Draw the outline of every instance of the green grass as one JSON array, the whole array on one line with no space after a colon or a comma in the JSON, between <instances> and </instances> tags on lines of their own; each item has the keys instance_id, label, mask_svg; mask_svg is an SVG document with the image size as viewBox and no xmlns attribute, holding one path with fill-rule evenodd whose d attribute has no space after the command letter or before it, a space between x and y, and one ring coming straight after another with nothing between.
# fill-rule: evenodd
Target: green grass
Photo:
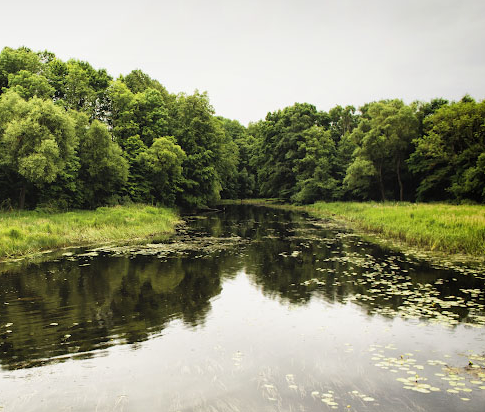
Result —
<instances>
[{"instance_id":1,"label":"green grass","mask_svg":"<svg viewBox=\"0 0 485 412\"><path fill-rule=\"evenodd\" d=\"M374 203L338 202L330 203L318 202L303 209L318 217L331 217L350 222L362 230L378 234L382 237L399 240L410 246L440 252L465 254L480 257L485 256L485 206L477 205L421 204L401 203Z\"/></svg>"},{"instance_id":2,"label":"green grass","mask_svg":"<svg viewBox=\"0 0 485 412\"><path fill-rule=\"evenodd\" d=\"M108 243L113 242L138 241L142 242L174 232L175 225L180 221L179 216L171 209L142 205L131 205L129 206L102 207L92 211L76 211L50 214L38 211L17 211L0 213L0 259L23 256L46 250L55 249L71 246Z\"/></svg>"}]
</instances>

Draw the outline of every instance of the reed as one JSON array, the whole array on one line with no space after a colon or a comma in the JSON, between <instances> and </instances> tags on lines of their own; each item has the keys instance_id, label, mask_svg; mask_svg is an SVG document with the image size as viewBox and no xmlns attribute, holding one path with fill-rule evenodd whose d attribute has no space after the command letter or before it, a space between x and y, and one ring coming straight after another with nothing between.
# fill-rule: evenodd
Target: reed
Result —
<instances>
[{"instance_id":1,"label":"reed","mask_svg":"<svg viewBox=\"0 0 485 412\"><path fill-rule=\"evenodd\" d=\"M400 240L411 246L415 246L428 250L455 253L461 253L481 257L485 256L485 205L456 205L436 203L424 204L418 204L402 202L392 203L388 202L384 203L368 202L364 203L350 202L318 202L310 206L306 206L305 210L318 217L331 217L345 220L365 231L376 233L385 237Z\"/></svg>"}]
</instances>

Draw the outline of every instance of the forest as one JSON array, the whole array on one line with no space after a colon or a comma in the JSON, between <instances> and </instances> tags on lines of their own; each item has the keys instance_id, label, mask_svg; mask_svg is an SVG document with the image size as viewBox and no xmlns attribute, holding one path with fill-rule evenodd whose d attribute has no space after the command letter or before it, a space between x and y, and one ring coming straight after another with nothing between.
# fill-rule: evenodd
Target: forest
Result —
<instances>
[{"instance_id":1,"label":"forest","mask_svg":"<svg viewBox=\"0 0 485 412\"><path fill-rule=\"evenodd\" d=\"M138 69L115 80L105 69L95 69L88 62L72 59L64 62L48 51L35 52L25 47L14 49L6 47L0 52L0 209L25 208L51 210L91 209L107 205L142 203L189 208L209 206L221 199L276 197L292 203L304 204L319 201L363 200L446 201L457 203L483 203L485 199L485 101L478 102L468 95L453 103L440 97L427 102L418 101L407 104L398 99L370 102L358 108L337 106L325 112L308 103L299 103L267 114L265 119L243 126L238 121L216 116L206 92L172 94L157 80Z\"/></svg>"}]
</instances>

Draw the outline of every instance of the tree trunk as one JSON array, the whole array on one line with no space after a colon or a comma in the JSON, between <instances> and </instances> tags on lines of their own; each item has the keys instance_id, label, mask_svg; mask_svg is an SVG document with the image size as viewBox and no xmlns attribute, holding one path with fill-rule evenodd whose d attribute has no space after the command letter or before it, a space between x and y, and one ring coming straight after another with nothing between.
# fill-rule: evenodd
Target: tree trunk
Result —
<instances>
[{"instance_id":1,"label":"tree trunk","mask_svg":"<svg viewBox=\"0 0 485 412\"><path fill-rule=\"evenodd\" d=\"M400 170L400 165L401 161L400 157L398 157L396 165L396 171L399 185L400 191L400 200L402 203L403 199L403 184L401 179Z\"/></svg>"},{"instance_id":2,"label":"tree trunk","mask_svg":"<svg viewBox=\"0 0 485 412\"><path fill-rule=\"evenodd\" d=\"M385 191L384 186L382 174L382 164L380 164L378 169L379 175L379 184L381 195L382 201L386 201Z\"/></svg>"},{"instance_id":3,"label":"tree trunk","mask_svg":"<svg viewBox=\"0 0 485 412\"><path fill-rule=\"evenodd\" d=\"M22 210L23 210L25 206L25 202L26 188L25 183L22 183L22 186L20 191L19 200L19 209Z\"/></svg>"}]
</instances>

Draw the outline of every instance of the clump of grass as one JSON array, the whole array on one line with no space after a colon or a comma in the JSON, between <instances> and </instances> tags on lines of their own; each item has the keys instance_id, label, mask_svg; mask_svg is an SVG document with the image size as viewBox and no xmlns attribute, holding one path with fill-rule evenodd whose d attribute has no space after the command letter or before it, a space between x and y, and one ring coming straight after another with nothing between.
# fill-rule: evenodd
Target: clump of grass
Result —
<instances>
[{"instance_id":1,"label":"clump of grass","mask_svg":"<svg viewBox=\"0 0 485 412\"><path fill-rule=\"evenodd\" d=\"M128 206L103 207L93 211L77 211L62 213L46 213L42 211L17 211L0 213L0 258L21 256L45 250L69 246L140 240L147 241L155 237L172 233L180 218L172 209L141 205L130 205Z\"/></svg>"},{"instance_id":2,"label":"clump of grass","mask_svg":"<svg viewBox=\"0 0 485 412\"><path fill-rule=\"evenodd\" d=\"M338 202L330 203L318 202L313 205L304 208L317 217L334 217L349 221L361 229L402 241L409 245L423 248L428 250L452 253L461 253L481 257L485 256L485 206L479 205L415 204L402 202L394 203L381 203L369 202L365 203L349 202Z\"/></svg>"}]
</instances>

